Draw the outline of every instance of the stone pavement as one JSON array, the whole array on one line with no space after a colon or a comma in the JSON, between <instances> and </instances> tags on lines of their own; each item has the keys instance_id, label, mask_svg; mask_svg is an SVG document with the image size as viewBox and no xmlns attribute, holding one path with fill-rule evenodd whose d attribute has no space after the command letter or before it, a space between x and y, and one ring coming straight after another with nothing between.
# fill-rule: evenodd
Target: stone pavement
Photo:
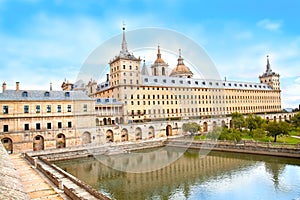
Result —
<instances>
[{"instance_id":1,"label":"stone pavement","mask_svg":"<svg viewBox=\"0 0 300 200\"><path fill-rule=\"evenodd\" d=\"M52 187L51 183L45 181L46 177L42 177L43 175L39 173L34 169L32 167L29 163L22 158L20 154L14 154L10 155L10 157L13 162L16 169L24 186L25 190L31 199L40 200L45 199L58 200L69 199L62 193L64 192L57 190L59 189L54 189L54 187Z\"/></svg>"}]
</instances>

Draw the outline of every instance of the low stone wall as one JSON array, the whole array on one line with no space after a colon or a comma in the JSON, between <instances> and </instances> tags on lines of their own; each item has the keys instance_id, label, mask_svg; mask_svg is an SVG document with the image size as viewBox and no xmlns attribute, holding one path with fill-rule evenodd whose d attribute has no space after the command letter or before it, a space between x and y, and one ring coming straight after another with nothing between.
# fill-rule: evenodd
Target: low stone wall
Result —
<instances>
[{"instance_id":1,"label":"low stone wall","mask_svg":"<svg viewBox=\"0 0 300 200\"><path fill-rule=\"evenodd\" d=\"M16 170L12 161L6 151L1 142L0 143L0 161L1 159L0 166L0 199L21 200L29 200L29 197L25 191L24 187Z\"/></svg>"},{"instance_id":2,"label":"low stone wall","mask_svg":"<svg viewBox=\"0 0 300 200\"><path fill-rule=\"evenodd\" d=\"M189 142L181 140L178 140L169 140L165 142L165 145L177 147L191 148L198 149L206 150L223 151L231 152L248 153L253 154L268 155L288 157L300 158L300 149L299 145L284 145L286 144L279 145L275 145L271 143L244 142L238 143L231 142L227 141L211 141L207 140L199 141L191 141Z\"/></svg>"}]
</instances>

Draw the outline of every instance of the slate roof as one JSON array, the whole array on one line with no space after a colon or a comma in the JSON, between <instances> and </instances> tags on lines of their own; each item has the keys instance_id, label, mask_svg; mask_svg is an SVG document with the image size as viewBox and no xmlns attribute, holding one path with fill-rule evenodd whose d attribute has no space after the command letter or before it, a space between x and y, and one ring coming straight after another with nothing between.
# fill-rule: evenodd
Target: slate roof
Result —
<instances>
[{"instance_id":1,"label":"slate roof","mask_svg":"<svg viewBox=\"0 0 300 200\"><path fill-rule=\"evenodd\" d=\"M47 100L51 101L55 100L60 101L67 100L65 101L74 100L89 100L93 101L93 99L87 96L84 92L80 91L57 91L37 90L6 90L2 93L0 93L0 101L14 100L23 101L47 101Z\"/></svg>"}]
</instances>

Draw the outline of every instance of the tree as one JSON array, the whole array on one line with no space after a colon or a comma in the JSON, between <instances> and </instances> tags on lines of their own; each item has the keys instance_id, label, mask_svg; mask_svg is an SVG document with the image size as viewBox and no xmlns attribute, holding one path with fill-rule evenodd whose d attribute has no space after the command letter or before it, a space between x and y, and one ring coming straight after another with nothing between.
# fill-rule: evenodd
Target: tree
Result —
<instances>
[{"instance_id":1,"label":"tree","mask_svg":"<svg viewBox=\"0 0 300 200\"><path fill-rule=\"evenodd\" d=\"M246 124L246 125L252 134L253 129L256 129L258 126L257 121L256 123L255 116L253 114L249 114L245 120Z\"/></svg>"},{"instance_id":2,"label":"tree","mask_svg":"<svg viewBox=\"0 0 300 200\"><path fill-rule=\"evenodd\" d=\"M300 127L300 112L296 114L292 119L292 124L296 127Z\"/></svg>"},{"instance_id":3,"label":"tree","mask_svg":"<svg viewBox=\"0 0 300 200\"><path fill-rule=\"evenodd\" d=\"M245 126L245 122L244 115L240 113L236 112L232 113L232 124L233 128L239 128L241 131L241 128Z\"/></svg>"},{"instance_id":4,"label":"tree","mask_svg":"<svg viewBox=\"0 0 300 200\"><path fill-rule=\"evenodd\" d=\"M247 117L246 119L245 117L245 123L248 129L250 129L251 134L253 130L258 128L262 128L261 127L264 122L264 120L259 116L251 114L250 113Z\"/></svg>"},{"instance_id":5,"label":"tree","mask_svg":"<svg viewBox=\"0 0 300 200\"><path fill-rule=\"evenodd\" d=\"M200 125L195 122L187 122L189 123L185 123L182 125L182 129L185 133L189 132L193 134L199 132L197 131L201 131L201 129Z\"/></svg>"},{"instance_id":6,"label":"tree","mask_svg":"<svg viewBox=\"0 0 300 200\"><path fill-rule=\"evenodd\" d=\"M289 129L289 125L288 123L283 121L284 122L279 122L279 123L272 121L274 122L269 122L269 123L265 125L265 130L267 131L267 135L273 137L274 137L274 142L278 141L277 140L277 136L282 135L288 135Z\"/></svg>"}]
</instances>

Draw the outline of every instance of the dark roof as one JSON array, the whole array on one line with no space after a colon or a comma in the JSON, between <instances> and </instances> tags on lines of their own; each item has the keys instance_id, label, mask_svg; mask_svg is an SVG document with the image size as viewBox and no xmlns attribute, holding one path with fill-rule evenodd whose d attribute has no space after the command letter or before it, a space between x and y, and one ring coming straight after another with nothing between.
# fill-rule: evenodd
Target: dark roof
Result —
<instances>
[{"instance_id":1,"label":"dark roof","mask_svg":"<svg viewBox=\"0 0 300 200\"><path fill-rule=\"evenodd\" d=\"M37 90L6 90L2 93L0 93L0 101L9 100L17 100L38 101L51 100L49 101L56 100L60 100L58 101L65 100L67 101L72 100L89 100L93 101L93 99L87 96L84 92L80 91L57 91Z\"/></svg>"}]
</instances>

